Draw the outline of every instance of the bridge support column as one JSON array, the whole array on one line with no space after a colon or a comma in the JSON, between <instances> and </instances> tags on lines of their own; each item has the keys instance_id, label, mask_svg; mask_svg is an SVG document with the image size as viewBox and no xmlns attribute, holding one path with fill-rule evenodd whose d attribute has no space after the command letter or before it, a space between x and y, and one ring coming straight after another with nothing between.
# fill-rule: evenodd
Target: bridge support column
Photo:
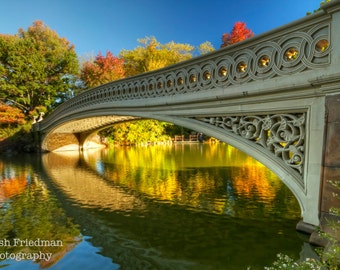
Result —
<instances>
[{"instance_id":1,"label":"bridge support column","mask_svg":"<svg viewBox=\"0 0 340 270\"><path fill-rule=\"evenodd\" d=\"M78 139L79 143L79 150L82 151L88 149L99 148L103 148L107 146L101 141L100 136L96 133L77 133L76 135Z\"/></svg>"},{"instance_id":2,"label":"bridge support column","mask_svg":"<svg viewBox=\"0 0 340 270\"><path fill-rule=\"evenodd\" d=\"M332 209L340 209L340 188L334 186L331 181L338 181L340 184L340 94L337 95L330 95L326 97L325 104L326 108L325 131L324 142L323 159L321 180L320 203L320 227L321 231L331 234L335 238L340 240L340 227L336 230L329 227L331 221L340 220L340 216L332 213ZM311 235L311 242L316 244L323 245L325 244L325 239L321 239L316 232Z\"/></svg>"}]
</instances>

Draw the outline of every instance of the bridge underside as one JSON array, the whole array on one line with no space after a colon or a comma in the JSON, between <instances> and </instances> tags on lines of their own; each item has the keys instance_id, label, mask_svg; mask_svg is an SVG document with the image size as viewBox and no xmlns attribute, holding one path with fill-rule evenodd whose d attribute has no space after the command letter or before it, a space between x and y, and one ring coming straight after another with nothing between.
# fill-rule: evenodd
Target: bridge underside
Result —
<instances>
[{"instance_id":1,"label":"bridge underside","mask_svg":"<svg viewBox=\"0 0 340 270\"><path fill-rule=\"evenodd\" d=\"M138 119L141 117L126 116L112 115L107 116L98 116L72 120L62 124L56 128L51 132L45 136L44 136L41 148L43 152L44 151L76 151L96 147L100 147L100 142L92 138L99 130L104 129L113 125L116 123L134 120Z\"/></svg>"}]
</instances>

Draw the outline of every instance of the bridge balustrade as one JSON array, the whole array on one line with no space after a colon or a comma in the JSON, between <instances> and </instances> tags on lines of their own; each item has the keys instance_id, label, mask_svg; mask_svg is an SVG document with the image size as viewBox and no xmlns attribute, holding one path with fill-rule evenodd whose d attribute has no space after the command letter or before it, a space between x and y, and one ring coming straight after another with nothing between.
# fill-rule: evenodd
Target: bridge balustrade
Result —
<instances>
[{"instance_id":1,"label":"bridge balustrade","mask_svg":"<svg viewBox=\"0 0 340 270\"><path fill-rule=\"evenodd\" d=\"M214 89L227 89L231 87L250 83L256 81L261 81L281 76L285 76L300 73L306 70L321 69L330 64L330 53L332 49L330 41L330 29L331 17L319 15L309 15L300 22L253 38L196 58L168 67L129 78L111 82L83 92L72 99L60 105L47 120L55 121L60 112L71 114L94 105L117 102L125 100L136 100L158 98L164 98L179 95L197 93L205 91L214 91ZM243 90L242 94L246 96L248 92Z\"/></svg>"}]
</instances>

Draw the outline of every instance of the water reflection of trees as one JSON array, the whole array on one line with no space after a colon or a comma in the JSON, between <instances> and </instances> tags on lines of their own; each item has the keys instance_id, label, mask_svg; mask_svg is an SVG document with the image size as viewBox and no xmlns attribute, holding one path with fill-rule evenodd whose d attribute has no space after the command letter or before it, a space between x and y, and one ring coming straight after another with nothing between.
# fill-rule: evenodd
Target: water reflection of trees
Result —
<instances>
[{"instance_id":1,"label":"water reflection of trees","mask_svg":"<svg viewBox=\"0 0 340 270\"><path fill-rule=\"evenodd\" d=\"M246 185L247 179L242 177L247 171L240 168L252 168L252 162L247 162L243 153L236 158L232 150L225 146L217 145L209 149L201 145L177 145L175 152L171 147L121 148L108 151L104 150L84 152L80 159L77 152L72 158L70 154L50 153L43 157L43 163L48 174L52 180L54 186L61 190L66 202L70 204L74 215L89 235L93 236L92 245L103 247L101 253L110 257L124 269L132 269L132 265L140 269L163 267L167 265L180 265L182 261L208 266L204 269L224 269L224 265L242 266L246 263L254 266L253 256L262 263L267 258L274 258L277 252L287 249L299 249L299 240L286 238L285 230L294 230L295 220L285 220L284 228L280 225L281 234L276 235L277 228L255 212L256 206L246 211L240 201L254 202L256 196L261 196L267 193L253 194L244 192L242 184ZM273 180L275 193L279 195L282 185L277 178ZM235 185L232 180L233 174L241 174L239 186ZM274 246L270 246L270 238L274 234L276 238ZM258 245L274 247L266 251ZM260 219L255 222L248 221L255 216ZM264 195L264 201L272 202L272 196L269 201ZM236 256L234 250L241 250ZM168 269L181 269L175 266ZM240 253L245 259L240 260ZM258 176L264 179L265 174ZM235 248L229 247L232 242ZM262 188L255 186L254 190Z\"/></svg>"},{"instance_id":2,"label":"water reflection of trees","mask_svg":"<svg viewBox=\"0 0 340 270\"><path fill-rule=\"evenodd\" d=\"M43 268L53 264L61 258L77 243L77 239L80 235L80 231L65 214L54 197L52 197L42 181L38 178L39 176L34 172L32 167L17 167L13 164L0 161L0 189L2 201L0 201L0 218L1 222L0 233L0 239L7 239L12 245L0 246L0 254L24 252L26 254L35 252L52 253L52 258L49 262L38 261ZM34 241L38 239L50 241L54 241L61 240L63 246L40 246L14 245L13 239L28 240Z\"/></svg>"},{"instance_id":3,"label":"water reflection of trees","mask_svg":"<svg viewBox=\"0 0 340 270\"><path fill-rule=\"evenodd\" d=\"M25 190L27 183L26 176L24 175L20 175L16 178L7 178L1 179L0 184L0 203L5 201L10 198L20 193Z\"/></svg>"},{"instance_id":4,"label":"water reflection of trees","mask_svg":"<svg viewBox=\"0 0 340 270\"><path fill-rule=\"evenodd\" d=\"M89 166L117 185L126 187L130 190L134 190L148 197L162 202L183 205L198 210L205 210L216 213L234 215L241 217L249 217L250 211L258 211L252 215L260 217L272 210L274 202L280 201L282 210L287 204L287 211L279 211L282 216L297 218L296 211L298 204L290 191L276 175L259 162L234 148L225 144L206 145L198 144L185 145L185 143L173 146L156 146L141 148L136 147L118 148L100 152L100 157L91 154L85 158ZM246 207L252 203L261 205L262 214L254 207ZM238 203L234 202L237 197Z\"/></svg>"}]
</instances>

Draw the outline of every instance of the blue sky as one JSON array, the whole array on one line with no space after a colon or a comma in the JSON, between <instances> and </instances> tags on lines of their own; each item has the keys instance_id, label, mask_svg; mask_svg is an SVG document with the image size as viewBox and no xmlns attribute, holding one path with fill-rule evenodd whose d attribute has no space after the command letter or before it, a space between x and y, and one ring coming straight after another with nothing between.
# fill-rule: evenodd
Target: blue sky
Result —
<instances>
[{"instance_id":1,"label":"blue sky","mask_svg":"<svg viewBox=\"0 0 340 270\"><path fill-rule=\"evenodd\" d=\"M256 34L260 34L304 17L307 11L312 11L318 8L321 0L284 0L278 1L270 0L195 0L49 0L0 0L0 34L16 34L19 28L27 29L36 20L41 20L52 29L56 31L60 37L64 37L74 45L79 56L96 55L101 51L104 55L108 49L116 56L123 49L131 50L138 46L137 39L152 35L163 44L173 41L177 43L186 43L196 46L206 41L210 41L216 49L220 47L222 34L231 31L235 21L243 21Z\"/></svg>"}]
</instances>

